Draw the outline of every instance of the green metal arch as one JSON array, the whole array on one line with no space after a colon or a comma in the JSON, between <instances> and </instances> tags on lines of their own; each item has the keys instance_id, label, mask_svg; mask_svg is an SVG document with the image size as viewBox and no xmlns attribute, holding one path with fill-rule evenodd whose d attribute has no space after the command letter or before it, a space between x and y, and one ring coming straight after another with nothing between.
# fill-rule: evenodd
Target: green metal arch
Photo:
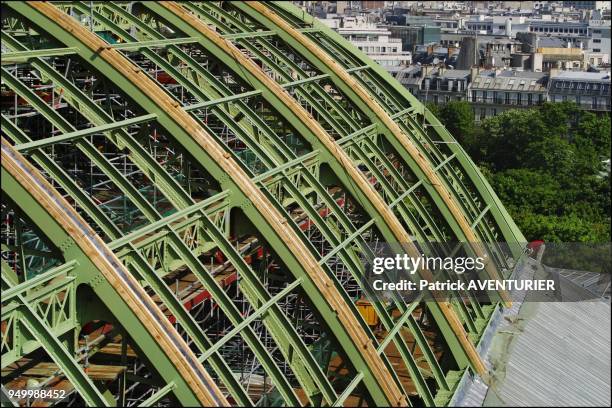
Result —
<instances>
[{"instance_id":1,"label":"green metal arch","mask_svg":"<svg viewBox=\"0 0 612 408\"><path fill-rule=\"evenodd\" d=\"M12 67L3 65L1 81L61 134L34 140L3 112L2 131L15 147L3 142L3 155L19 150L46 172L44 176L56 183L106 241L104 245L143 288L156 296L179 325L171 336L181 335L197 349L198 369L219 378L226 388L207 392L183 372L165 369L170 362L162 352L152 363L167 383L143 402L153 404L172 392L182 404L202 403L251 405L255 403L220 350L237 335L272 378L275 401L289 405L342 405L355 393L380 405L405 405L419 400L428 405L445 405L467 366L482 374L474 348L497 304L458 301L448 305L393 302L386 307L376 303L373 308L386 334L377 339L339 281L343 272L359 283L364 271L358 256L374 257L366 241L369 234L379 231L388 242L398 237L383 214L388 212L405 235L413 231L421 244L448 238L441 223L447 222L458 241L466 240L455 220L404 149L394 144L399 157L392 157L384 150L383 139L393 143L393 135L373 116L367 105L294 39L245 4L189 3L178 5L62 2L54 5L20 2L6 5L24 20L44 29L37 36L48 36L66 47L46 50L26 47L18 31L2 31L2 42L11 50L8 57L37 71L71 109L78 110L92 128L79 129L55 110ZM433 142L430 128L445 142L453 139L422 106L361 53L290 5L280 2L267 6L309 38L324 38L321 48L359 80L381 107L415 139ZM460 208L481 240L491 242L499 230L517 258L522 236L478 170L458 145L452 144L448 152L436 151L426 159L457 197L465 197ZM126 232L95 203L90 186L84 186L56 162L48 147L71 140L142 213L143 225ZM297 290L303 291L355 370L339 390L304 339L280 301ZM173 140L222 187L219 193L201 202L193 198L191 188L152 155L140 136L127 131L130 126L146 130L148 126L173 135ZM257 233L272 247L291 275L287 288L274 295L232 242L229 212L239 208L251 220ZM94 67L105 80L128 95L142 115L119 121L47 61L52 56L74 55ZM215 342L200 325L163 277L177 268L188 268L213 297L235 328ZM244 317L198 256L211 248L218 248L241 277L239 287L252 311ZM143 195L142 185L111 162L93 145L93 135L103 134L115 149L128 153L130 163L154 185L171 210L163 213ZM148 352L155 353L137 317L108 293L114 287L103 273L94 273L87 281L114 313L125 317L119 321ZM49 238L57 232L47 227L53 218L37 196L18 193L16 203ZM432 315L431 325L442 333L457 371L441 366L422 322L415 318L415 310ZM199 63L198 49L211 54L229 71L244 83L240 92L213 74L215 68ZM356 224L328 187L336 184L318 171L328 165L344 196L366 210ZM94 404L96 391L68 371L81 367L49 343L49 351L67 361L62 367L87 402ZM232 42L247 50L248 58L275 72L273 84L241 66ZM328 249L318 250L293 220L292 207L301 209ZM136 64L152 64L169 76L188 95L189 104L169 86L144 73ZM281 117L312 149L307 153L286 143L286 129L276 127L265 115ZM320 73L311 77L282 50L291 46ZM362 168L360 176L379 184L376 201L346 168ZM442 217L421 203L414 191L425 188ZM406 163L419 180L411 185L391 161ZM3 169L3 193L19 191L19 183ZM261 320L273 341L264 344L253 327ZM279 95L287 90L301 107L288 109ZM218 26L220 32L210 35L196 29L200 21ZM263 101L272 108L262 117L249 101ZM219 123L243 146L238 149L222 137ZM340 91L340 98L332 98L318 81L326 81ZM92 260L82 251L64 257L91 265ZM396 349L401 363L392 367L389 345ZM278 349L289 367L282 371L273 350ZM212 112L215 122L209 125L201 119L202 111ZM495 257L498 267L507 267L507 252ZM77 241L67 237L60 240L72 252ZM319 119L326 130L317 135L312 127ZM258 160L256 165L248 164L240 149ZM332 270L328 262L339 259L342 271ZM331 145L321 142L322 134L337 138ZM314 113L306 121L298 116L308 109ZM88 276L80 265L75 276ZM15 284L3 282L3 293ZM165 30L165 23L182 32ZM406 370L409 380L399 379ZM3 261L3 270L12 268Z\"/></svg>"}]
</instances>

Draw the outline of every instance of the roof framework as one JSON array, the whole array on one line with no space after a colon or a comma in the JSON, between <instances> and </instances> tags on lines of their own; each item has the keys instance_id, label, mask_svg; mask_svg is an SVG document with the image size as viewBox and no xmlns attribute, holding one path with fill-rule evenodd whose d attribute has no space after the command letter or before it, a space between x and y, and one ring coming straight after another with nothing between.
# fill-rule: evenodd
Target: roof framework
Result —
<instances>
[{"instance_id":1,"label":"roof framework","mask_svg":"<svg viewBox=\"0 0 612 408\"><path fill-rule=\"evenodd\" d=\"M385 304L362 302L369 289L363 284L364 266L388 244L400 254L458 255L458 242L468 242L468 253L488 256L486 272L493 278L507 274L522 252L523 237L476 166L432 114L378 66L331 31L285 2L9 2L2 4L2 325L3 396L33 377L46 389L64 389L68 398L92 405L169 405L361 405L446 405L466 368L483 375L485 368L475 348L503 294L482 303L469 293L456 293L450 302L405 302L397 296Z\"/></svg>"}]
</instances>

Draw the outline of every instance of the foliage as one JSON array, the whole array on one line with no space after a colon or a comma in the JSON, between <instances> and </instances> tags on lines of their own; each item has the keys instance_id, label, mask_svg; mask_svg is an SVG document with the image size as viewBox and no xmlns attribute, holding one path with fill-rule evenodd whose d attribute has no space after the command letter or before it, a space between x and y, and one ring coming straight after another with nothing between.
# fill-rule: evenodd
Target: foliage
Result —
<instances>
[{"instance_id":1,"label":"foliage","mask_svg":"<svg viewBox=\"0 0 612 408\"><path fill-rule=\"evenodd\" d=\"M610 242L610 177L602 175L602 161L610 158L610 115L582 111L573 103L546 103L537 108L509 110L476 124L469 104L465 102L451 102L444 105L429 108L457 139L480 167L528 240L541 239L550 242Z\"/></svg>"}]
</instances>

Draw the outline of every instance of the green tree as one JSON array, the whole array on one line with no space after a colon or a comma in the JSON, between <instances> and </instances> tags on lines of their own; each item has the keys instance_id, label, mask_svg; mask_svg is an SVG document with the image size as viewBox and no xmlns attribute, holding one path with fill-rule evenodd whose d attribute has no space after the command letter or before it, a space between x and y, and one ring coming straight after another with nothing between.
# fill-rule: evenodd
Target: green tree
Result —
<instances>
[{"instance_id":1,"label":"green tree","mask_svg":"<svg viewBox=\"0 0 612 408\"><path fill-rule=\"evenodd\" d=\"M546 128L547 134L546 136L568 137L576 117L580 115L580 110L574 102L545 102L538 110L541 118Z\"/></svg>"},{"instance_id":2,"label":"green tree","mask_svg":"<svg viewBox=\"0 0 612 408\"><path fill-rule=\"evenodd\" d=\"M483 153L483 160L491 163L494 169L499 170L524 167L525 151L527 145L534 142L542 141L548 133L541 116L536 108L528 110L510 110L498 115L484 120L481 125L483 131L478 134L478 138L475 142Z\"/></svg>"},{"instance_id":3,"label":"green tree","mask_svg":"<svg viewBox=\"0 0 612 408\"><path fill-rule=\"evenodd\" d=\"M463 145L474 143L472 139L474 132L474 113L470 104L465 101L452 101L440 106L438 116L441 121L453 136Z\"/></svg>"},{"instance_id":4,"label":"green tree","mask_svg":"<svg viewBox=\"0 0 612 408\"><path fill-rule=\"evenodd\" d=\"M563 211L561 210L563 200L561 187L556 178L545 172L530 170L532 169L509 169L504 171L493 174L491 181L493 187L502 201L509 209L513 209L515 213L534 213L550 215L558 215Z\"/></svg>"},{"instance_id":5,"label":"green tree","mask_svg":"<svg viewBox=\"0 0 612 408\"><path fill-rule=\"evenodd\" d=\"M604 242L608 241L609 231L602 222L592 222L573 214L564 216L560 216L525 213L514 213L513 216L519 227L528 240L534 240L539 239L549 242Z\"/></svg>"},{"instance_id":6,"label":"green tree","mask_svg":"<svg viewBox=\"0 0 612 408\"><path fill-rule=\"evenodd\" d=\"M557 177L562 180L569 180L576 170L577 166L577 153L571 144L567 141L557 136L551 136L540 141L536 141L528 144L525 149L523 163L525 167L545 172Z\"/></svg>"},{"instance_id":7,"label":"green tree","mask_svg":"<svg viewBox=\"0 0 612 408\"><path fill-rule=\"evenodd\" d=\"M583 112L580 116L574 138L576 143L582 146L592 144L600 158L609 158L611 149L611 126L610 115L607 114L598 116L590 112Z\"/></svg>"},{"instance_id":8,"label":"green tree","mask_svg":"<svg viewBox=\"0 0 612 408\"><path fill-rule=\"evenodd\" d=\"M431 106L430 108L470 155L476 161L525 236L528 240L541 239L551 242L609 242L611 234L610 223L611 210L610 187L610 178L601 176L602 160L610 158L610 114L598 115L580 110L575 103L547 103L537 108L507 111L476 124L469 104L465 102L451 102L445 105Z\"/></svg>"}]
</instances>

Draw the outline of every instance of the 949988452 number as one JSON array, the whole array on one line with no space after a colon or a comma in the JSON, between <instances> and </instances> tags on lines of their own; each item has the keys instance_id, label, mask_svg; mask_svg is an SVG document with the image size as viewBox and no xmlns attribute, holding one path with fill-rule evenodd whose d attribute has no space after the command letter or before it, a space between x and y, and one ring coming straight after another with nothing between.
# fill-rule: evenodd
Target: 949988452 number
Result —
<instances>
[{"instance_id":1,"label":"949988452 number","mask_svg":"<svg viewBox=\"0 0 612 408\"><path fill-rule=\"evenodd\" d=\"M11 389L7 392L10 398L14 398L23 399L27 398L40 399L62 399L66 396L66 391L64 390L51 389L47 390L43 389Z\"/></svg>"}]
</instances>

